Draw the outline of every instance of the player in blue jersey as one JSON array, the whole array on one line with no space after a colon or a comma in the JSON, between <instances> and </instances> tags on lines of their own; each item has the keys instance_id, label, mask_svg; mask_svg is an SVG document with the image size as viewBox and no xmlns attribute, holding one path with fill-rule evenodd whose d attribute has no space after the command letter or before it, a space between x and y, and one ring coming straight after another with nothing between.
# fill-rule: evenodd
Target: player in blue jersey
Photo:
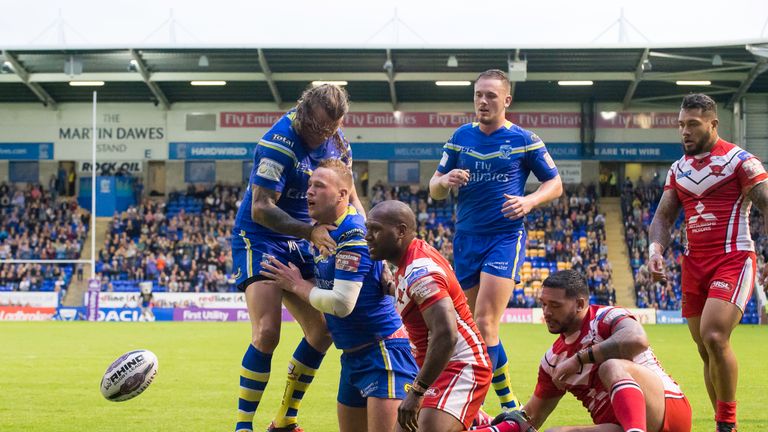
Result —
<instances>
[{"instance_id":1,"label":"player in blue jersey","mask_svg":"<svg viewBox=\"0 0 768 432\"><path fill-rule=\"evenodd\" d=\"M315 283L303 279L299 267L291 263L287 266L276 259L263 266L262 275L275 279L280 286L324 313L326 321L336 347L344 351L341 357L342 367L337 400L340 432L367 431L393 432L397 422L397 409L405 394L406 385L414 382L418 369L399 315L394 307L393 300L381 286L383 262L371 260L365 238L365 220L349 202L353 182L351 170L340 160L323 160L310 178L307 194L310 216L319 223L333 225L337 228L331 231L331 237L337 244L336 251L329 256L315 256Z\"/></svg>"},{"instance_id":2,"label":"player in blue jersey","mask_svg":"<svg viewBox=\"0 0 768 432\"><path fill-rule=\"evenodd\" d=\"M525 258L526 233L523 219L534 207L557 198L562 194L562 183L555 165L539 136L506 120L505 110L511 104L510 83L503 71L489 70L478 75L474 89L474 100L477 122L459 127L445 145L443 155L438 167L430 182L430 194L433 199L441 200L447 197L451 189L458 190L458 209L454 249L456 275L466 294L476 322L487 345L493 368L493 386L504 410L519 408L519 402L512 391L506 355L498 335L500 320L516 283L520 282L519 270ZM535 192L525 195L525 183L531 171L541 183Z\"/></svg>"},{"instance_id":3,"label":"player in blue jersey","mask_svg":"<svg viewBox=\"0 0 768 432\"><path fill-rule=\"evenodd\" d=\"M301 400L331 342L322 314L292 294L286 293L269 280L260 275L262 263L273 257L285 263L292 263L299 267L304 278L313 279L313 265L310 242L327 256L336 249L336 244L330 236L326 225L313 225L309 216L306 197L308 179L320 161L326 159L340 159L351 165L351 151L339 128L348 107L348 96L342 88L332 85L323 85L305 91L295 108L279 119L258 143L248 187L237 214L232 239L232 252L238 288L244 291L252 329L252 339L242 360L236 431L253 431L253 418L270 375L272 355L279 341L283 302L302 327L305 337L296 349L288 367L288 381L281 405L270 429L277 431L298 431L297 416ZM353 188L350 194L351 203L363 211Z\"/></svg>"}]
</instances>

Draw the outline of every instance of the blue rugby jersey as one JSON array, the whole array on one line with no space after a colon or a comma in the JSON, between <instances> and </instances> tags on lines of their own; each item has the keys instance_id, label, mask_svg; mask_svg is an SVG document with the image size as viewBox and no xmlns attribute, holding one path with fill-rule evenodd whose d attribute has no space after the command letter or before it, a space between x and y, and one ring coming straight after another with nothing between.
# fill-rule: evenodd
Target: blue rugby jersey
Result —
<instances>
[{"instance_id":1,"label":"blue rugby jersey","mask_svg":"<svg viewBox=\"0 0 768 432\"><path fill-rule=\"evenodd\" d=\"M478 123L467 124L458 128L444 147L443 155L437 170L444 175L456 168L469 170L470 176L468 184L458 189L457 232L469 234L491 234L517 231L523 227L523 218L512 220L505 218L501 210L506 199L503 194L523 196L526 180L531 172L542 182L552 179L559 173L544 144L537 135L506 120L503 126L489 135L482 132Z\"/></svg>"},{"instance_id":2,"label":"blue rugby jersey","mask_svg":"<svg viewBox=\"0 0 768 432\"><path fill-rule=\"evenodd\" d=\"M296 237L277 233L253 221L251 217L252 189L254 185L281 193L276 205L295 219L310 223L306 194L308 187L308 179L321 160L343 157L332 138L328 140L315 150L309 150L298 133L291 127L296 112L292 110L282 116L262 138L258 143L254 157L254 163L249 182L235 220L234 233L245 231L248 235L269 236L273 239L292 240ZM347 163L351 165L351 149L347 143Z\"/></svg>"},{"instance_id":3,"label":"blue rugby jersey","mask_svg":"<svg viewBox=\"0 0 768 432\"><path fill-rule=\"evenodd\" d=\"M315 256L315 270L316 286L321 289L333 290L334 279L358 282L363 283L358 299L352 312L344 319L325 313L327 326L338 349L348 349L386 338L402 326L402 322L394 307L393 298L385 294L380 284L383 262L371 260L365 238L366 231L364 219L351 204L347 210L335 223L338 228L329 233L337 244L336 252L332 256L325 258Z\"/></svg>"}]
</instances>

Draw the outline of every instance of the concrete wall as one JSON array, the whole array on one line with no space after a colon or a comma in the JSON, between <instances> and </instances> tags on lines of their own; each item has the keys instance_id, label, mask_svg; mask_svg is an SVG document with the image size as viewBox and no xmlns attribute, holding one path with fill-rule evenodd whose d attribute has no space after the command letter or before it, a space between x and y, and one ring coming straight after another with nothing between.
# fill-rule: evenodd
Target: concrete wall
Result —
<instances>
[{"instance_id":1,"label":"concrete wall","mask_svg":"<svg viewBox=\"0 0 768 432\"><path fill-rule=\"evenodd\" d=\"M599 161L582 161L582 168L581 172L582 180L582 184L587 185L591 183L598 184L599 176Z\"/></svg>"},{"instance_id":2,"label":"concrete wall","mask_svg":"<svg viewBox=\"0 0 768 432\"><path fill-rule=\"evenodd\" d=\"M164 111L150 104L137 104L104 103L99 106L97 150L97 157L104 161L163 160L168 158L168 142L256 142L266 131L268 127L222 127L220 119L215 131L187 131L186 115L208 113L218 116L223 112L279 113L274 104L254 103L176 103L170 111ZM54 142L54 159L63 160L78 160L89 159L91 152L91 105L86 103L62 103L56 111L45 109L37 104L0 104L0 142ZM439 121L418 127L362 127L351 122L345 125L345 133L352 143L443 143L457 127ZM608 128L596 128L596 142L630 142L675 143L679 141L676 124L668 124L646 128L626 127L616 124ZM574 143L579 141L579 127L568 123L557 124L546 122L539 115L520 117L521 125L534 131L546 142ZM471 100L466 103L402 104L402 113L427 112L450 117L454 114L463 121L471 118L472 107ZM513 113L554 113L557 118L562 113L576 114L580 111L579 103L521 103L514 106ZM674 103L632 107L631 113L663 113L674 116L679 110L679 101ZM351 112L376 113L386 116L392 112L391 105L379 103L353 103ZM726 140L731 138L733 126L733 112L722 109L720 133ZM623 112L620 104L597 104L595 109L598 116Z\"/></svg>"},{"instance_id":3,"label":"concrete wall","mask_svg":"<svg viewBox=\"0 0 768 432\"><path fill-rule=\"evenodd\" d=\"M167 161L165 166L166 170L166 194L175 191L182 191L186 190L186 185L184 181L185 173L184 161Z\"/></svg>"},{"instance_id":4,"label":"concrete wall","mask_svg":"<svg viewBox=\"0 0 768 432\"><path fill-rule=\"evenodd\" d=\"M5 160L0 160L0 182L8 182L9 180L9 161Z\"/></svg>"},{"instance_id":5,"label":"concrete wall","mask_svg":"<svg viewBox=\"0 0 768 432\"><path fill-rule=\"evenodd\" d=\"M216 183L233 184L241 184L243 181L243 161L238 161L218 160L215 165L216 173Z\"/></svg>"},{"instance_id":6,"label":"concrete wall","mask_svg":"<svg viewBox=\"0 0 768 432\"><path fill-rule=\"evenodd\" d=\"M369 161L369 182L371 187L375 184L377 180L381 179L383 182L387 182L388 178L388 161Z\"/></svg>"},{"instance_id":7,"label":"concrete wall","mask_svg":"<svg viewBox=\"0 0 768 432\"><path fill-rule=\"evenodd\" d=\"M439 161L420 161L420 185L424 188L428 188L430 180L435 172L438 166Z\"/></svg>"},{"instance_id":8,"label":"concrete wall","mask_svg":"<svg viewBox=\"0 0 768 432\"><path fill-rule=\"evenodd\" d=\"M39 166L39 181L42 186L46 189L48 188L50 177L53 175L58 175L58 161L40 161Z\"/></svg>"}]
</instances>

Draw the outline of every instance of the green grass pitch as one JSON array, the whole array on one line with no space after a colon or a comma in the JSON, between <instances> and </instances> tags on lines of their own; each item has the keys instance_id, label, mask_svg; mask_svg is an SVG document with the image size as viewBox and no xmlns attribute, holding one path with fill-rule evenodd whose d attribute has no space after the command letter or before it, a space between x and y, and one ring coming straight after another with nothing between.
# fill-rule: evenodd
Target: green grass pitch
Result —
<instances>
[{"instance_id":1,"label":"green grass pitch","mask_svg":"<svg viewBox=\"0 0 768 432\"><path fill-rule=\"evenodd\" d=\"M240 360L249 339L248 323L123 323L41 322L37 323L0 323L0 431L232 431L234 425ZM742 431L768 431L768 412L765 408L768 379L767 349L768 327L741 326L734 333L733 344L740 361L739 418ZM682 386L693 406L695 431L713 431L712 413L701 376L701 363L685 326L647 326L652 345L663 365ZM100 378L109 364L120 354L136 348L150 349L159 356L159 372L155 381L145 393L130 401L115 403L104 400L99 391ZM502 327L503 341L509 355L516 394L524 401L532 392L539 360L554 338L540 325L510 325ZM339 370L338 352L332 348L302 404L300 422L308 432L336 431L335 397ZM298 325L284 324L281 344L273 360L272 377L255 419L256 430L262 430L269 422L282 394L287 361L300 336ZM567 395L546 425L589 424L587 413L575 399ZM496 396L491 392L485 407L492 413L498 412Z\"/></svg>"}]
</instances>

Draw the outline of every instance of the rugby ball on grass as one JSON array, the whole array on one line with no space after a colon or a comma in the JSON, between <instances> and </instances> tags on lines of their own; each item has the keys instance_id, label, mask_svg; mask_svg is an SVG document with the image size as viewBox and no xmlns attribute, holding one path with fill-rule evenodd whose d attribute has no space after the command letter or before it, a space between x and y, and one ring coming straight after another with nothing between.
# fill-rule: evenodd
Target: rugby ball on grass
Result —
<instances>
[{"instance_id":1,"label":"rugby ball on grass","mask_svg":"<svg viewBox=\"0 0 768 432\"><path fill-rule=\"evenodd\" d=\"M122 355L109 366L102 379L100 389L103 396L108 400L116 402L132 399L142 393L152 382L158 370L158 360L155 354L147 350L135 350Z\"/></svg>"}]
</instances>

